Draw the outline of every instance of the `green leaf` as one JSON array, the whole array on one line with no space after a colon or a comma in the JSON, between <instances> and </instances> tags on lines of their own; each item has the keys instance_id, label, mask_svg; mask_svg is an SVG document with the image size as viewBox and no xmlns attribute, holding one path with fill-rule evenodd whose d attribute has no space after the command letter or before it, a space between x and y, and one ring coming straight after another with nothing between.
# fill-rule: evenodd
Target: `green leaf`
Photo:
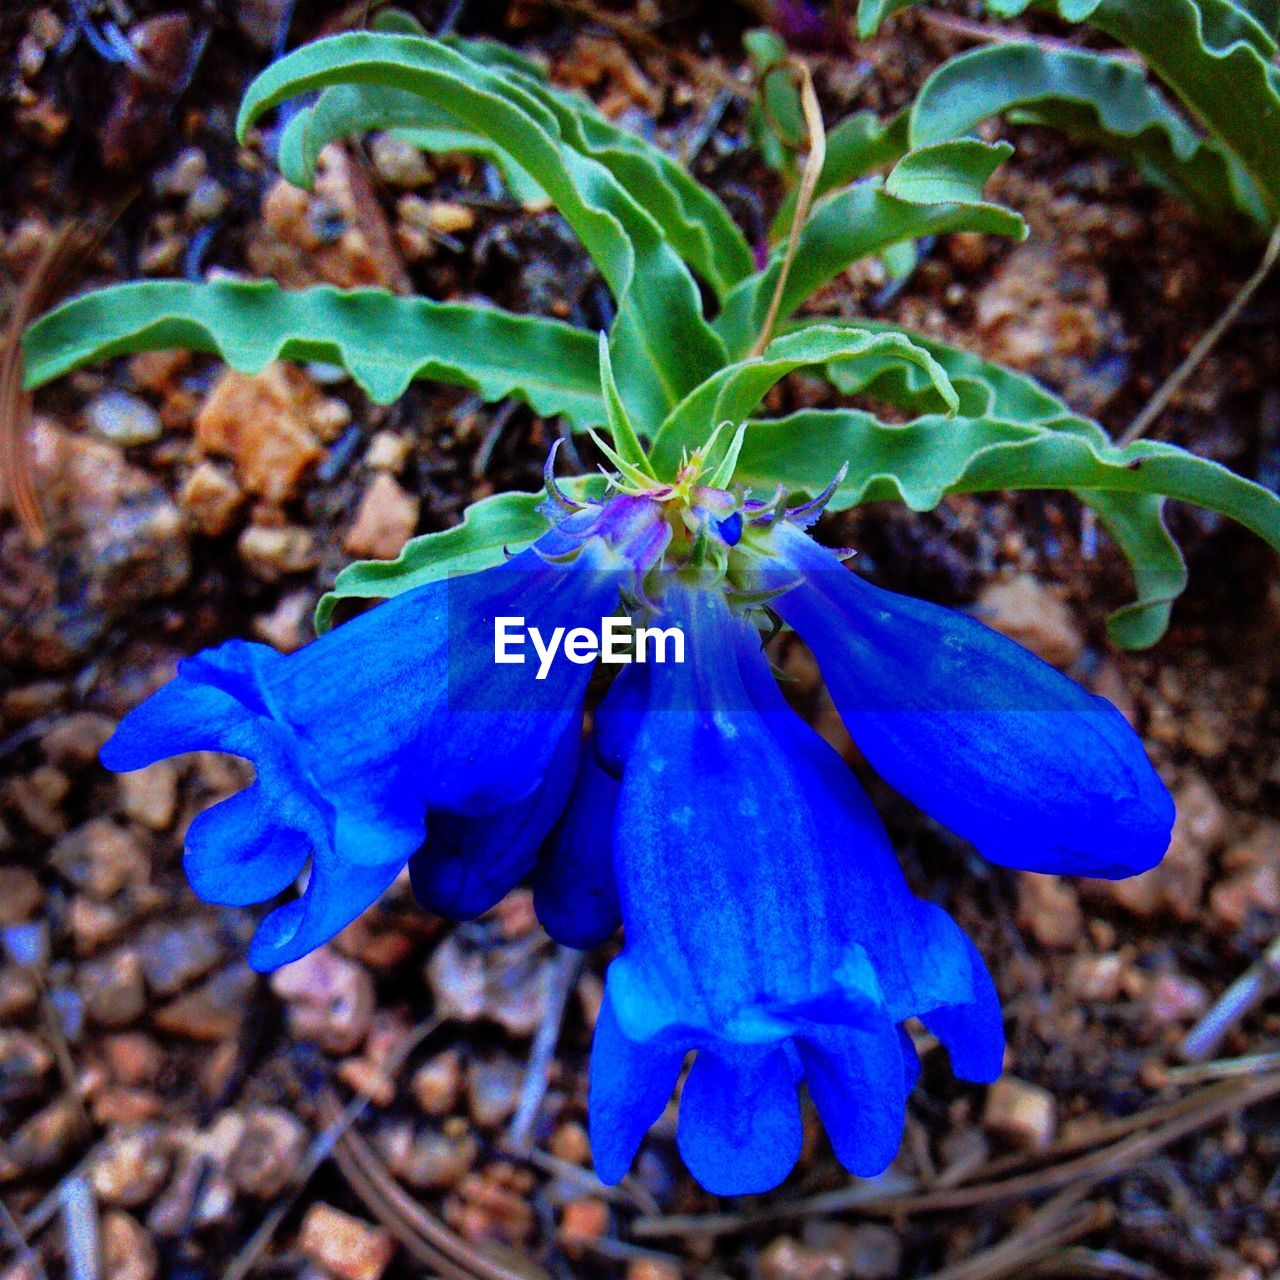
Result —
<instances>
[{"instance_id":1,"label":"green leaf","mask_svg":"<svg viewBox=\"0 0 1280 1280\"><path fill-rule=\"evenodd\" d=\"M1048 49L1028 40L968 51L944 64L926 82L910 110L911 145L920 146L963 135L989 117L1010 113L1016 121L1051 126L1078 138L1099 143L1134 163L1144 174L1197 207L1213 220L1227 222L1239 213L1264 226L1269 222L1264 201L1247 173L1215 143L1202 139L1147 81L1143 69L1129 61L1080 50Z\"/></svg>"},{"instance_id":2,"label":"green leaf","mask_svg":"<svg viewBox=\"0 0 1280 1280\"><path fill-rule=\"evenodd\" d=\"M660 149L603 118L587 98L551 88L539 78L507 70L519 85L556 115L565 143L603 163L658 223L674 249L720 296L752 270L753 260L749 245L721 202ZM314 105L295 114L281 137L279 168L292 184L310 188L320 150L335 139L387 128L424 150L437 153L462 152L481 156L498 165L512 194L525 203L534 203L544 193L510 152L469 127L445 108L411 91L364 84L333 86L322 93ZM489 42L466 42L457 46L470 55L483 52L482 62L492 63L491 50L502 48Z\"/></svg>"},{"instance_id":3,"label":"green leaf","mask_svg":"<svg viewBox=\"0 0 1280 1280\"><path fill-rule=\"evenodd\" d=\"M293 185L308 189L313 184L318 157L324 147L335 140L375 130L390 130L420 150L434 154L472 154L496 165L510 194L523 204L535 204L546 197L539 186L507 152L463 125L456 117L411 92L372 85L338 85L325 90L313 106L298 111L291 117L280 138L277 163L282 175Z\"/></svg>"},{"instance_id":4,"label":"green leaf","mask_svg":"<svg viewBox=\"0 0 1280 1280\"><path fill-rule=\"evenodd\" d=\"M467 126L509 152L542 188L576 232L618 300L618 314L611 336L611 350L629 411L641 430L653 430L680 398L725 362L724 346L704 320L696 283L650 214L607 166L571 146L564 136L562 119L514 74L488 67L441 43L409 37L357 33L334 37L303 47L270 66L248 87L237 125L240 138L263 113L291 98L338 83L374 84L411 91L451 112Z\"/></svg>"},{"instance_id":5,"label":"green leaf","mask_svg":"<svg viewBox=\"0 0 1280 1280\"><path fill-rule=\"evenodd\" d=\"M909 115L903 111L883 122L874 112L862 111L845 118L828 134L826 155L815 193L818 197L896 163L908 150ZM793 189L786 195L770 228L770 239L774 244L785 240L794 216L797 192Z\"/></svg>"},{"instance_id":6,"label":"green leaf","mask_svg":"<svg viewBox=\"0 0 1280 1280\"><path fill-rule=\"evenodd\" d=\"M1104 429L1073 414L1065 402L1032 379L935 339L908 330L907 335L918 346L925 348L947 375L960 398L959 414L948 429L935 419L953 453L949 463L945 452L930 458L929 427L917 441L908 436L885 437L895 451L884 454L907 487L907 502L926 510L945 492L956 492L967 448L976 452L990 444L1016 445L1032 436L1018 434L1018 428L1043 431L1071 430L1109 445ZM1171 605L1186 586L1187 572L1180 552L1164 525L1164 496L1123 490L1073 487L1075 495L1092 508L1130 565L1138 599L1111 615L1107 625L1114 641L1130 649L1155 644L1167 627ZM853 363L827 367L827 376L843 393L869 395L913 413L926 412L932 389L918 368L901 363L878 370L872 365ZM902 493L888 474L876 477L874 464L858 501L901 498ZM903 332L886 322L843 321L848 327L879 332ZM1267 492L1242 480L1250 502ZM874 419L868 418L856 426L875 434ZM755 423L747 437L753 448L760 437ZM1274 509L1274 501L1263 496L1260 507ZM815 486L824 474L819 466L811 480ZM758 472L771 464L767 460L755 464ZM775 480L757 482L772 491ZM1234 510L1222 509L1224 514L1239 518ZM937 465L939 473L930 477L930 467ZM857 489L856 477L845 482Z\"/></svg>"},{"instance_id":7,"label":"green leaf","mask_svg":"<svg viewBox=\"0 0 1280 1280\"><path fill-rule=\"evenodd\" d=\"M1000 233L1016 237L1025 233L1025 227L1019 215L982 199L980 191L998 167L1014 151L1009 143L988 144L972 137L927 144L909 151L895 166L886 179L885 190L888 195L915 205L958 204L990 210Z\"/></svg>"},{"instance_id":8,"label":"green leaf","mask_svg":"<svg viewBox=\"0 0 1280 1280\"><path fill-rule=\"evenodd\" d=\"M962 201L931 206L890 196L880 179L868 179L830 194L816 204L800 236L798 248L783 294L779 317L780 325L812 294L857 261L901 243L951 231L972 230L1025 238L1025 223L1013 212L982 202L981 190L989 174L986 154L969 153L971 186L960 192ZM732 357L741 358L749 350L765 318L785 255L785 246L776 248L764 270L743 281L731 292L715 325ZM961 171L952 163L957 153L949 150L933 157L953 178ZM907 172L917 189L925 171L919 166Z\"/></svg>"},{"instance_id":9,"label":"green leaf","mask_svg":"<svg viewBox=\"0 0 1280 1280\"><path fill-rule=\"evenodd\" d=\"M477 572L503 563L509 553L521 551L549 529L549 523L539 510L546 499L545 493L503 492L480 500L467 507L461 523L445 531L422 535L409 541L395 560L353 562L340 571L333 587L318 603L314 620L318 635L330 630L337 605L344 599L386 599L445 577ZM576 497L599 496L604 488L603 477L575 477L561 482L561 489Z\"/></svg>"},{"instance_id":10,"label":"green leaf","mask_svg":"<svg viewBox=\"0 0 1280 1280\"><path fill-rule=\"evenodd\" d=\"M1280 27L1280 0L1233 0L1234 4L1245 11L1270 35L1274 37Z\"/></svg>"},{"instance_id":11,"label":"green leaf","mask_svg":"<svg viewBox=\"0 0 1280 1280\"><path fill-rule=\"evenodd\" d=\"M1280 552L1280 501L1275 494L1215 463L1163 443L1139 441L1122 448L1112 445L1097 424L1069 416L1038 425L980 419L923 417L904 425L889 425L860 410L810 410L777 420L752 422L748 428L736 479L749 487L771 494L776 485L810 494L820 491L847 462L849 469L830 506L836 511L871 501L898 500L915 510L929 510L947 494L1011 489L1069 489L1094 508L1134 568L1139 600L1122 610L1110 624L1114 639L1131 647L1155 643L1167 624L1169 606L1185 585L1185 568L1161 521L1159 499L1172 497L1227 516L1250 528Z\"/></svg>"},{"instance_id":12,"label":"green leaf","mask_svg":"<svg viewBox=\"0 0 1280 1280\"><path fill-rule=\"evenodd\" d=\"M466 304L397 297L377 289L342 290L327 286L287 292L273 282L218 282L147 281L114 286L77 297L37 320L23 337L27 387L34 388L90 362L141 351L180 348L217 355L239 371L253 374L275 359L326 361L343 366L374 401L387 404L402 395L413 378L427 378L468 387L489 402L513 395L544 416L564 415L578 430L606 421L600 394L595 335L554 320Z\"/></svg>"},{"instance_id":13,"label":"green leaf","mask_svg":"<svg viewBox=\"0 0 1280 1280\"><path fill-rule=\"evenodd\" d=\"M1272 0L1254 5L1224 0L1040 0L1036 7L1054 12L1066 22L1088 23L1137 53L1220 145L1241 164L1263 195L1269 212L1268 226L1280 219L1280 72L1274 62L1277 50ZM871 33L887 14L907 6L914 0L860 0L859 23L864 35ZM1033 0L987 0L986 8L998 17L1014 17L1032 7Z\"/></svg>"},{"instance_id":14,"label":"green leaf","mask_svg":"<svg viewBox=\"0 0 1280 1280\"><path fill-rule=\"evenodd\" d=\"M796 155L806 147L808 134L798 87L789 67L790 51L782 38L769 28L758 28L745 33L743 41L757 81L756 99L749 108L747 122L750 137L768 166L788 179L794 178L796 171Z\"/></svg>"},{"instance_id":15,"label":"green leaf","mask_svg":"<svg viewBox=\"0 0 1280 1280\"><path fill-rule=\"evenodd\" d=\"M654 476L649 459L640 443L620 396L612 368L607 335L601 331L599 335L599 358L600 380L611 435L621 460L643 474Z\"/></svg>"},{"instance_id":16,"label":"green leaf","mask_svg":"<svg viewBox=\"0 0 1280 1280\"><path fill-rule=\"evenodd\" d=\"M653 445L652 460L658 475L674 476L683 452L701 446L721 423L741 424L773 386L790 372L817 365L846 368L854 365L882 371L891 366L905 365L920 373L932 392L932 406L954 412L959 400L943 369L926 350L896 332L869 333L853 327L815 325L775 340L762 355L726 367L693 392L668 416Z\"/></svg>"},{"instance_id":17,"label":"green leaf","mask_svg":"<svg viewBox=\"0 0 1280 1280\"><path fill-rule=\"evenodd\" d=\"M1157 495L1118 494L1094 490L1077 490L1077 496L1091 508L1127 560L1135 584L1136 600L1112 612L1105 622L1113 643L1127 649L1144 649L1156 643L1168 629L1173 604L1187 586L1188 572L1181 552L1164 522L1165 498Z\"/></svg>"}]
</instances>

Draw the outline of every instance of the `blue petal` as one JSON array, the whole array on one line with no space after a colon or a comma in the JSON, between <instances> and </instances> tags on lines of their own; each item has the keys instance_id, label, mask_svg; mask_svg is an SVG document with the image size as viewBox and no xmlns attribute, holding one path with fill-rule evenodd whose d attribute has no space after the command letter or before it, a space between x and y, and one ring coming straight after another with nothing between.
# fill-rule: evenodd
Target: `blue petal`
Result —
<instances>
[{"instance_id":1,"label":"blue petal","mask_svg":"<svg viewBox=\"0 0 1280 1280\"><path fill-rule=\"evenodd\" d=\"M611 776L620 779L634 743L647 704L649 688L647 670L643 664L623 667L596 711L593 738L597 759Z\"/></svg>"},{"instance_id":2,"label":"blue petal","mask_svg":"<svg viewBox=\"0 0 1280 1280\"><path fill-rule=\"evenodd\" d=\"M780 1047L739 1051L730 1059L710 1050L699 1051L682 1091L677 1134L678 1147L689 1170L704 1188L717 1195L741 1195L769 1191L785 1179L800 1155L803 1131L795 1078L787 1055Z\"/></svg>"},{"instance_id":3,"label":"blue petal","mask_svg":"<svg viewBox=\"0 0 1280 1280\"><path fill-rule=\"evenodd\" d=\"M580 731L575 724L563 737L542 782L530 796L509 807L483 817L469 817L435 809L429 816L427 840L409 861L412 889L421 905L447 918L461 920L476 917L494 906L533 871L539 849L566 806L580 752Z\"/></svg>"},{"instance_id":4,"label":"blue petal","mask_svg":"<svg viewBox=\"0 0 1280 1280\"><path fill-rule=\"evenodd\" d=\"M592 1153L597 1176L608 1185L616 1184L626 1173L643 1137L665 1109L679 1076L684 1053L666 1046L637 1043L623 1033L607 991L595 1027L591 1056L588 1110Z\"/></svg>"},{"instance_id":5,"label":"blue petal","mask_svg":"<svg viewBox=\"0 0 1280 1280\"><path fill-rule=\"evenodd\" d=\"M800 531L783 524L776 527L776 548L787 573L801 572L805 581L773 602L777 612L803 636L818 660L843 720L872 767L902 794L999 864L1035 871L1119 879L1157 864L1168 845L1174 814L1172 799L1147 758L1140 739L1112 704L1088 693L1020 646L973 619L932 604L883 591L860 580Z\"/></svg>"},{"instance_id":6,"label":"blue petal","mask_svg":"<svg viewBox=\"0 0 1280 1280\"><path fill-rule=\"evenodd\" d=\"M560 944L586 950L601 944L620 928L621 917L613 859L613 834L620 783L599 764L590 743L583 752L575 785L565 814L540 857L534 875L534 901L536 913L546 932Z\"/></svg>"},{"instance_id":7,"label":"blue petal","mask_svg":"<svg viewBox=\"0 0 1280 1280\"><path fill-rule=\"evenodd\" d=\"M963 937L967 953L970 994L967 1000L939 1006L920 1014L922 1022L947 1048L953 1072L960 1078L978 1083L992 1083L1002 1072L1005 1040L999 999L984 961L971 942Z\"/></svg>"},{"instance_id":8,"label":"blue petal","mask_svg":"<svg viewBox=\"0 0 1280 1280\"><path fill-rule=\"evenodd\" d=\"M318 852L313 860L308 884L302 896L272 911L260 923L250 943L248 959L252 968L265 972L299 959L337 934L373 904L392 883L404 865L403 858L379 865L353 863L336 854Z\"/></svg>"},{"instance_id":9,"label":"blue petal","mask_svg":"<svg viewBox=\"0 0 1280 1280\"><path fill-rule=\"evenodd\" d=\"M898 1029L887 1021L869 1030L850 1027L820 1027L798 1038L797 1045L807 1085L838 1159L851 1173L861 1177L874 1177L886 1168L899 1150L905 1117L907 1076Z\"/></svg>"},{"instance_id":10,"label":"blue petal","mask_svg":"<svg viewBox=\"0 0 1280 1280\"><path fill-rule=\"evenodd\" d=\"M284 963L346 923L384 888L422 842L429 808L476 819L521 804L542 784L558 743L577 738L589 667L559 659L541 681L535 664L494 665L493 620L498 614L521 615L545 632L612 612L627 563L602 542L592 541L568 564L549 564L534 549L493 570L419 588L395 597L288 657L261 645L234 641L181 663L177 678L126 717L101 753L112 769L133 770L169 755L205 749L240 755L255 764L256 782L246 793L213 809L192 826L186 861L194 888L214 900L240 904L272 898L295 878L308 851L314 860L309 898L268 918L253 953L255 964ZM558 815L574 772L571 759L556 778L562 794L532 824L544 835ZM503 829L502 856L531 865L532 855L511 826ZM443 822L440 841L479 846L478 833Z\"/></svg>"}]
</instances>

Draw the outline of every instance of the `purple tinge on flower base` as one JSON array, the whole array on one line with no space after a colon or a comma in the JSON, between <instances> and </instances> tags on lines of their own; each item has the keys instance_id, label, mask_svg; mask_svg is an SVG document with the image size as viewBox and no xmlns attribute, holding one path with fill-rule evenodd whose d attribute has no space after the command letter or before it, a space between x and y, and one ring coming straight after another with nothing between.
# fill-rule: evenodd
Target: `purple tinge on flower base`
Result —
<instances>
[{"instance_id":1,"label":"purple tinge on flower base","mask_svg":"<svg viewBox=\"0 0 1280 1280\"><path fill-rule=\"evenodd\" d=\"M106 767L125 772L182 752L213 750L243 756L256 767L254 784L198 817L188 832L185 866L194 891L210 901L234 905L268 901L293 883L311 858L306 892L266 915L248 953L254 967L268 970L298 958L330 938L378 898L414 854L430 858L435 822L459 902L475 890L457 864L469 850L484 858L504 835L526 852L557 820L572 774L589 667L560 662L539 682L532 664L494 666L491 622L497 614L519 615L546 631L612 612L623 584L653 555L658 522L630 503L611 511L609 504L573 514L533 547L494 569L423 586L391 599L287 657L262 645L233 641L180 663L178 676L127 716L101 753ZM539 795L545 780L556 794Z\"/></svg>"},{"instance_id":2,"label":"purple tinge on flower base","mask_svg":"<svg viewBox=\"0 0 1280 1280\"><path fill-rule=\"evenodd\" d=\"M898 1148L915 1061L899 1030L904 1019L918 1016L947 1044L958 1074L989 1081L1000 1071L1004 1036L995 991L975 949L943 911L910 895L876 814L837 754L785 705L764 659L755 628L732 617L720 593L672 587L664 598L665 618L686 628L689 663L651 669L648 706L626 763L613 835L626 944L610 971L592 1053L590 1119L597 1174L610 1183L623 1176L643 1135L666 1105L688 1051L697 1052L682 1096L677 1138L687 1166L705 1188L724 1195L763 1191L779 1183L793 1167L802 1143L797 1083L805 1079L840 1160L858 1175L881 1172Z\"/></svg>"},{"instance_id":3,"label":"purple tinge on flower base","mask_svg":"<svg viewBox=\"0 0 1280 1280\"><path fill-rule=\"evenodd\" d=\"M811 647L846 727L872 767L899 792L996 863L1030 871L1108 878L1124 878L1155 866L1168 847L1174 816L1173 800L1147 757L1141 740L1111 703L1086 691L1028 651L973 618L936 605L876 588L862 580L795 526L783 521L771 533L772 560L764 572L797 583L772 605Z\"/></svg>"}]
</instances>

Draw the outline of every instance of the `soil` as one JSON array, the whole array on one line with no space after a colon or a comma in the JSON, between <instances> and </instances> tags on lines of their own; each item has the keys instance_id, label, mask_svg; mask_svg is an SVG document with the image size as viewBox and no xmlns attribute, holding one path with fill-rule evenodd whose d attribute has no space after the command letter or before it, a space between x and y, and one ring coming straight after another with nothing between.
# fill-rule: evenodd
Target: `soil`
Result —
<instances>
[{"instance_id":1,"label":"soil","mask_svg":"<svg viewBox=\"0 0 1280 1280\"><path fill-rule=\"evenodd\" d=\"M772 1196L715 1202L681 1168L669 1111L619 1190L595 1182L584 1136L587 1050L611 946L577 964L544 938L523 892L464 927L424 917L402 884L320 954L267 981L241 962L253 914L200 905L181 877L181 835L192 816L245 781L236 761L201 755L118 780L95 763L113 721L169 676L178 657L236 635L295 649L309 638L312 607L353 555L391 555L410 534L449 527L477 496L537 485L556 424L426 383L385 409L325 367L235 384L213 360L142 357L79 372L37 394L33 470L49 533L41 546L6 515L0 537L0 1277L331 1276L349 1280L408 1275L831 1278L1077 1276L1237 1280L1280 1276L1280 1009L1265 1001L1227 1029L1206 1069L1185 1064L1184 1036L1280 933L1279 575L1273 554L1233 524L1184 508L1173 516L1192 574L1166 639L1142 655L1112 650L1102 624L1129 589L1122 560L1067 494L950 499L924 516L881 504L829 520L820 532L879 584L981 612L1110 697L1140 728L1182 811L1173 849L1160 870L1126 884L1057 881L990 868L868 777L915 890L950 909L987 957L1008 1013L1007 1077L990 1090L957 1083L928 1041L901 1157L876 1184L850 1180L808 1115L805 1156ZM140 278L273 275L286 284L378 282L436 297L477 297L598 329L611 314L603 285L556 214L514 204L487 165L349 143L310 202L277 184L263 141L238 148L232 122L243 88L277 51L364 22L364 7L258 0L176 4L5 4L0 35L10 117L0 136L0 305L10 307L61 224L95 229L68 288ZM921 264L900 287L861 265L822 293L813 310L890 318L1020 366L1119 433L1257 265L1262 246L1229 241L1115 160L1036 129L992 129L1018 148L991 191L1030 220L1026 245L958 235L923 246ZM423 3L409 5L429 30L495 36L535 56L622 121L684 156L759 241L782 191L747 140L744 33L757 20L749 4ZM1152 431L1274 488L1280 480L1280 288L1265 286ZM829 123L858 108L897 108L967 36L914 10L862 43L836 13L806 49ZM794 698L861 769L805 652L782 641ZM334 1153L306 1154L348 1099L366 1095L361 1115ZM824 387L794 378L770 399L772 410L824 402ZM548 1090L523 1138L511 1118L544 1062ZM533 1036L568 995L554 1056L538 1059ZM404 1038L423 1018L436 1019L410 1050ZM936 8L973 19L978 5Z\"/></svg>"}]
</instances>

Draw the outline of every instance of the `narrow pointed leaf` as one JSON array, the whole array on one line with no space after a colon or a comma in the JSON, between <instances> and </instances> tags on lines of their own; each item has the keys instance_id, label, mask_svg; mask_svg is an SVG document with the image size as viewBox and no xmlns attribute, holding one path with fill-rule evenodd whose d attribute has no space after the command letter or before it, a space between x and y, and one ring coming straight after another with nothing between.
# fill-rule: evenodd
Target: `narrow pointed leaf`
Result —
<instances>
[{"instance_id":1,"label":"narrow pointed leaf","mask_svg":"<svg viewBox=\"0 0 1280 1280\"><path fill-rule=\"evenodd\" d=\"M644 474L652 475L652 469L648 458L637 437L635 430L620 396L613 372L607 335L601 331L598 344L601 389L607 415L608 425L614 444L623 460Z\"/></svg>"}]
</instances>

